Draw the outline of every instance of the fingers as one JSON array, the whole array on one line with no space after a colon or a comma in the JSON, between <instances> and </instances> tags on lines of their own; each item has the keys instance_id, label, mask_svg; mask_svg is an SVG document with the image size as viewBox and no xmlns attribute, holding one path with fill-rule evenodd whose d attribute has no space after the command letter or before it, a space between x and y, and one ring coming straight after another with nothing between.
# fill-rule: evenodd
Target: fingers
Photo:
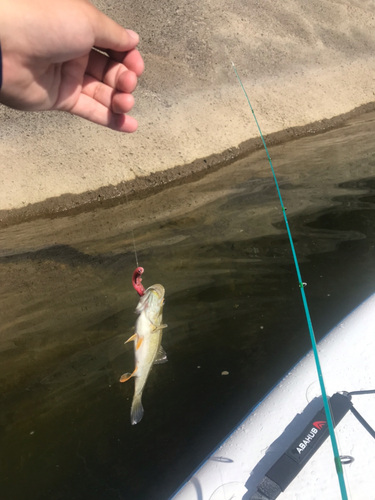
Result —
<instances>
[{"instance_id":1,"label":"fingers","mask_svg":"<svg viewBox=\"0 0 375 500\"><path fill-rule=\"evenodd\" d=\"M130 93L118 92L110 86L98 81L94 78L88 75L85 75L82 88L82 92L107 108L118 114L130 112L134 105L134 98Z\"/></svg>"},{"instance_id":2,"label":"fingers","mask_svg":"<svg viewBox=\"0 0 375 500\"><path fill-rule=\"evenodd\" d=\"M85 75L82 88L82 92L77 102L70 112L93 122L119 131L131 133L137 129L138 125L135 119L129 116L124 116L134 107L134 98L130 93L120 92L89 75Z\"/></svg>"},{"instance_id":3,"label":"fingers","mask_svg":"<svg viewBox=\"0 0 375 500\"><path fill-rule=\"evenodd\" d=\"M87 2L94 34L94 46L103 48L110 57L96 51L91 51L83 80L82 92L70 112L98 124L123 132L133 132L138 128L137 120L125 114L131 110L134 104L134 99L131 93L135 90L137 83L137 77L141 75L144 69L143 59L140 54L135 48L139 41L139 35L133 31L125 29Z\"/></svg>"},{"instance_id":4,"label":"fingers","mask_svg":"<svg viewBox=\"0 0 375 500\"><path fill-rule=\"evenodd\" d=\"M134 50L128 52L125 56L122 62L127 68L133 71L138 77L141 76L144 70L144 62L142 57L138 50L134 49Z\"/></svg>"},{"instance_id":5,"label":"fingers","mask_svg":"<svg viewBox=\"0 0 375 500\"><path fill-rule=\"evenodd\" d=\"M139 61L140 55L136 50L134 54L130 53L130 65L128 66L115 61L111 58L93 49L90 54L90 55L86 73L101 82L103 82L111 87L120 91L130 93L134 91L137 84L137 74L134 70L135 66L138 70L140 66Z\"/></svg>"},{"instance_id":6,"label":"fingers","mask_svg":"<svg viewBox=\"0 0 375 500\"><path fill-rule=\"evenodd\" d=\"M110 50L107 51L109 55L112 59L125 65L129 69L133 71L138 77L142 74L144 70L144 62L138 50L134 49L126 53L122 53Z\"/></svg>"},{"instance_id":7,"label":"fingers","mask_svg":"<svg viewBox=\"0 0 375 500\"><path fill-rule=\"evenodd\" d=\"M135 90L137 83L137 75L132 69L136 70L138 74L143 70L143 62L139 53L135 50L131 51L123 58L126 63L117 62L111 58L93 49L90 55L83 83L82 92L117 114L128 113L134 105L134 99L131 93Z\"/></svg>"},{"instance_id":8,"label":"fingers","mask_svg":"<svg viewBox=\"0 0 375 500\"><path fill-rule=\"evenodd\" d=\"M133 117L123 114L118 114L107 108L107 107L91 97L82 93L76 103L70 111L73 114L91 121L92 122L112 129L117 131L131 133L136 131L138 126L137 122Z\"/></svg>"}]
</instances>

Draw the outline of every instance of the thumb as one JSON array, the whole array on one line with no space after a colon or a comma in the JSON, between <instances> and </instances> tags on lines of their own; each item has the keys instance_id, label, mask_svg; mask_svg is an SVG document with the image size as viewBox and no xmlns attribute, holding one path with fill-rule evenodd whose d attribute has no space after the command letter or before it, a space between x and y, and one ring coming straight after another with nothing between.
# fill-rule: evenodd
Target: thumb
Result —
<instances>
[{"instance_id":1,"label":"thumb","mask_svg":"<svg viewBox=\"0 0 375 500\"><path fill-rule=\"evenodd\" d=\"M93 8L96 12L92 19L93 23L94 37L95 37L94 46L116 51L117 52L126 52L135 48L139 42L139 35L133 31L124 28L111 19L94 7Z\"/></svg>"}]
</instances>

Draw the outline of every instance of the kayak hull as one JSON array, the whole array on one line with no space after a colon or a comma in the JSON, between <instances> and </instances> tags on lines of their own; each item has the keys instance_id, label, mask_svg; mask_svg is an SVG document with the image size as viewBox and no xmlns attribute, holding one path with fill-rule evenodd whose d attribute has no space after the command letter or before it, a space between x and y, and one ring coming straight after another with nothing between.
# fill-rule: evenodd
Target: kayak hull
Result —
<instances>
[{"instance_id":1,"label":"kayak hull","mask_svg":"<svg viewBox=\"0 0 375 500\"><path fill-rule=\"evenodd\" d=\"M257 487L268 471L295 440L313 416L323 405L313 353L309 352L250 413L228 437L173 496L173 500L249 500L257 492ZM375 293L342 321L319 343L318 348L327 394L331 396L337 392L375 389ZM355 460L344 466L344 475L348 490L353 498L369 498L369 492L375 489L373 466L375 462L375 441L350 411L335 428L340 454ZM324 498L341 500L341 496L330 439L328 438L287 488L279 495L280 500L312 500ZM353 404L370 425L375 428L375 394L353 396Z\"/></svg>"}]
</instances>

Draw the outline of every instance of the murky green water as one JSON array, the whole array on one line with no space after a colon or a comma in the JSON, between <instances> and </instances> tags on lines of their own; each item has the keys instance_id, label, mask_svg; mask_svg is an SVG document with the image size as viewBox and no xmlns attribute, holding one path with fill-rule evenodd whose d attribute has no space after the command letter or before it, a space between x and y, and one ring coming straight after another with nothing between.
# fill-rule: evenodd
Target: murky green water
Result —
<instances>
[{"instance_id":1,"label":"murky green water","mask_svg":"<svg viewBox=\"0 0 375 500\"><path fill-rule=\"evenodd\" d=\"M278 199L263 150L250 157L185 186L172 188L145 200L73 216L39 220L3 229L0 233L0 486L1 498L16 500L64 500L165 499L247 412L309 348L309 339L297 282ZM368 114L334 131L270 148L294 239L316 334L318 339L375 290L375 149L374 144L375 114ZM137 296L131 286L131 276L135 267L132 228L140 263L145 269L143 284L162 283L166 289L164 346L170 362L153 367L143 398L145 416L140 424L131 427L129 417L134 381L119 384L120 375L134 367L132 346L123 342L132 334Z\"/></svg>"}]
</instances>

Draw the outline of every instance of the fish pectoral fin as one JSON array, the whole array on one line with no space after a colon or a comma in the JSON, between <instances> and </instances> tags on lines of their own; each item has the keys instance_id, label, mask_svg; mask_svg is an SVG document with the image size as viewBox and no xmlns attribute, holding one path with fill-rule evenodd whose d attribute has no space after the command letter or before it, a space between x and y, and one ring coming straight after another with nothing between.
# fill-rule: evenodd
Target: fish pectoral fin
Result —
<instances>
[{"instance_id":1,"label":"fish pectoral fin","mask_svg":"<svg viewBox=\"0 0 375 500\"><path fill-rule=\"evenodd\" d=\"M122 383L127 381L132 377L134 376L138 368L137 366L132 373L126 373L122 375L119 381Z\"/></svg>"},{"instance_id":2,"label":"fish pectoral fin","mask_svg":"<svg viewBox=\"0 0 375 500\"><path fill-rule=\"evenodd\" d=\"M123 374L119 380L119 382L123 383L124 382L125 382L131 378L132 376L132 374L130 373L126 373L124 374Z\"/></svg>"},{"instance_id":3,"label":"fish pectoral fin","mask_svg":"<svg viewBox=\"0 0 375 500\"><path fill-rule=\"evenodd\" d=\"M166 353L161 345L160 345L155 358L154 363L155 364L162 364L168 361Z\"/></svg>"},{"instance_id":4,"label":"fish pectoral fin","mask_svg":"<svg viewBox=\"0 0 375 500\"><path fill-rule=\"evenodd\" d=\"M158 331L168 327L168 325L167 324L163 324L158 326L154 325L152 326L154 327L152 333L154 333Z\"/></svg>"},{"instance_id":5,"label":"fish pectoral fin","mask_svg":"<svg viewBox=\"0 0 375 500\"><path fill-rule=\"evenodd\" d=\"M135 342L138 338L138 336L136 332L135 334L134 334L126 341L123 343L125 344L129 342L134 340Z\"/></svg>"},{"instance_id":6,"label":"fish pectoral fin","mask_svg":"<svg viewBox=\"0 0 375 500\"><path fill-rule=\"evenodd\" d=\"M137 350L141 347L144 337L140 337L139 335L139 339L136 345L136 350Z\"/></svg>"}]
</instances>

